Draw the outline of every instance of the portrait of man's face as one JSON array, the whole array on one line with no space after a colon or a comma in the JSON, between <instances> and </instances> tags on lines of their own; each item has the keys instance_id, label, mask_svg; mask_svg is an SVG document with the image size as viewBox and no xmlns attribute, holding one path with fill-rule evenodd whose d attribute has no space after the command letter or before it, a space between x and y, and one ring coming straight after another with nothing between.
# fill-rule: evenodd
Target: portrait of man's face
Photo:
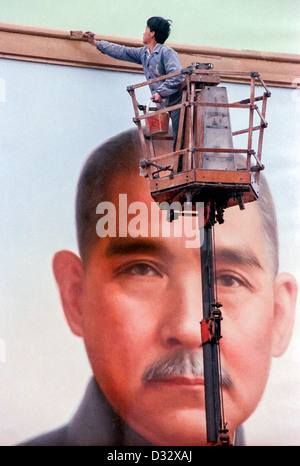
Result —
<instances>
[{"instance_id":1,"label":"portrait of man's face","mask_svg":"<svg viewBox=\"0 0 300 466\"><path fill-rule=\"evenodd\" d=\"M58 253L54 261L54 268L59 283L62 270L69 270L71 288L72 304L65 306L66 315L74 333L83 337L90 362L97 381L109 402L131 427L154 444L173 445L188 445L206 443L204 381L202 372L193 373L193 366L203 364L199 322L202 318L201 268L199 248L186 248L186 237L123 237L99 238L83 268L78 258L67 252ZM237 206L226 210L224 224L216 226L216 278L223 316L221 346L225 415L231 434L253 412L263 393L268 376L271 358L282 353L290 336L290 304L294 297L294 282L288 274L280 274L275 279L262 228L261 218L257 206L254 202L241 212ZM109 198L118 208L118 193L127 193L128 204L138 200L146 204L150 213L153 204L146 179L134 175L118 178L114 183L114 191ZM172 369L179 360L181 364L179 373ZM73 264L65 268L64 263Z\"/></svg>"}]
</instances>

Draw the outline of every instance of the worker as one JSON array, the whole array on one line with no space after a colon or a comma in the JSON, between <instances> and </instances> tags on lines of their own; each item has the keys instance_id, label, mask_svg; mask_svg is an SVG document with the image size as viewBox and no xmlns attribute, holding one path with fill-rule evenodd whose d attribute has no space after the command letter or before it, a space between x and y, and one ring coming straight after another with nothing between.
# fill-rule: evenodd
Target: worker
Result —
<instances>
[{"instance_id":1,"label":"worker","mask_svg":"<svg viewBox=\"0 0 300 466\"><path fill-rule=\"evenodd\" d=\"M117 59L136 63L142 65L147 81L169 74L181 71L181 64L177 53L170 47L164 44L170 34L171 28L171 21L160 17L152 17L147 20L146 27L143 37L143 47L129 47L109 42L103 40L97 41L94 33L87 31L83 35L91 45L96 47L101 52ZM152 95L151 100L157 104L158 108L173 106L181 103L182 94L181 85L184 79L182 74L149 84ZM174 142L173 149L175 152L179 123L180 109L174 109L170 114L172 125Z\"/></svg>"}]
</instances>

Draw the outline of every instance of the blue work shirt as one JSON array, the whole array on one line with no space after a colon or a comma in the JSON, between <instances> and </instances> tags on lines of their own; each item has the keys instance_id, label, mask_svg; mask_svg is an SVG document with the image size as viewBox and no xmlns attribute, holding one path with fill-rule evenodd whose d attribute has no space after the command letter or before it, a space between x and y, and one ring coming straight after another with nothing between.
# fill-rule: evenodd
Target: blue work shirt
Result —
<instances>
[{"instance_id":1,"label":"blue work shirt","mask_svg":"<svg viewBox=\"0 0 300 466\"><path fill-rule=\"evenodd\" d=\"M140 47L128 47L102 40L97 42L97 49L103 53L120 60L136 63L142 65L147 81L156 78L182 70L181 64L177 53L171 48L163 44L157 44L151 54L147 46ZM165 107L177 104L181 101L182 92L180 86L184 79L182 73L180 75L150 84L149 86L152 94L156 92L163 98L162 103Z\"/></svg>"}]
</instances>

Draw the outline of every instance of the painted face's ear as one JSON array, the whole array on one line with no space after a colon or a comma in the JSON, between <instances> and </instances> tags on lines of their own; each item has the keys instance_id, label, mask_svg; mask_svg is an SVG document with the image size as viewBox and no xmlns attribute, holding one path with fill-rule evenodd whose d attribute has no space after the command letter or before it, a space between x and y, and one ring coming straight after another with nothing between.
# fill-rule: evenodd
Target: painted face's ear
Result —
<instances>
[{"instance_id":1,"label":"painted face's ear","mask_svg":"<svg viewBox=\"0 0 300 466\"><path fill-rule=\"evenodd\" d=\"M59 290L62 306L68 323L73 333L78 336L82 336L82 300L84 292L84 270L80 258L70 251L61 251L56 253L53 259L53 270Z\"/></svg>"},{"instance_id":2,"label":"painted face's ear","mask_svg":"<svg viewBox=\"0 0 300 466\"><path fill-rule=\"evenodd\" d=\"M295 278L291 274L285 273L279 273L274 281L274 314L273 339L272 356L277 357L281 356L285 351L290 341L294 325L296 303L297 297L297 283Z\"/></svg>"}]
</instances>

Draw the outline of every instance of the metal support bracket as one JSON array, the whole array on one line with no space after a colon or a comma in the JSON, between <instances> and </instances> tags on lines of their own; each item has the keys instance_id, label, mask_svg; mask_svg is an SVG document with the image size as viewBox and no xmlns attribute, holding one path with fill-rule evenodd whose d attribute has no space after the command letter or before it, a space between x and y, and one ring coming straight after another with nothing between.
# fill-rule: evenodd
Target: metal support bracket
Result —
<instances>
[{"instance_id":1,"label":"metal support bracket","mask_svg":"<svg viewBox=\"0 0 300 466\"><path fill-rule=\"evenodd\" d=\"M220 309L222 305L221 303L214 303L211 305L215 308L212 312L209 318L202 319L200 323L201 333L201 339L202 345L209 343L215 343L219 342L222 337L221 334L221 325L222 315Z\"/></svg>"}]
</instances>

